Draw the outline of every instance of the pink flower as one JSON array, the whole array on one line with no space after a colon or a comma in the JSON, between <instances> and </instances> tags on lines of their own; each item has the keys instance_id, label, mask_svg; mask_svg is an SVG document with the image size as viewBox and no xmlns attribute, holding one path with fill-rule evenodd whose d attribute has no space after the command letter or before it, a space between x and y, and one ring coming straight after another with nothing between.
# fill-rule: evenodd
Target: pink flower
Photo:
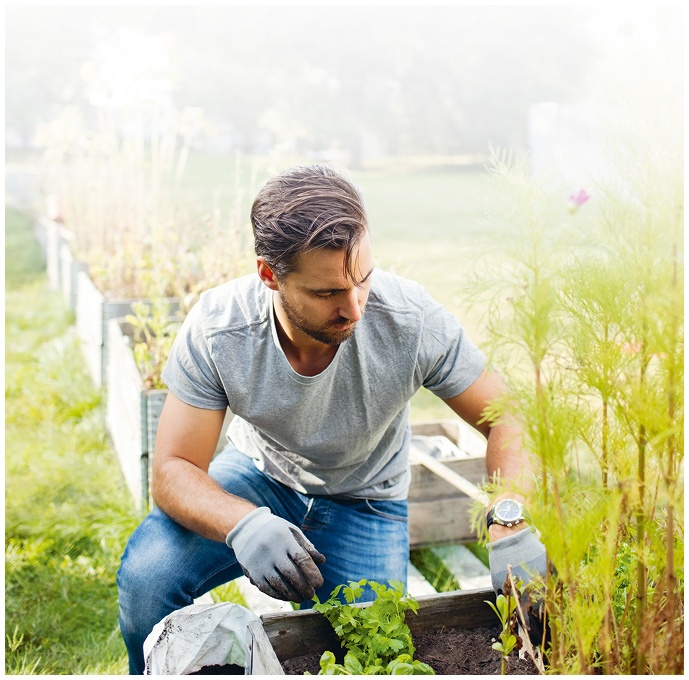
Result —
<instances>
[{"instance_id":1,"label":"pink flower","mask_svg":"<svg viewBox=\"0 0 689 680\"><path fill-rule=\"evenodd\" d=\"M585 189L581 188L571 194L569 198L567 206L570 213L576 212L578 208L588 201L592 197Z\"/></svg>"}]
</instances>

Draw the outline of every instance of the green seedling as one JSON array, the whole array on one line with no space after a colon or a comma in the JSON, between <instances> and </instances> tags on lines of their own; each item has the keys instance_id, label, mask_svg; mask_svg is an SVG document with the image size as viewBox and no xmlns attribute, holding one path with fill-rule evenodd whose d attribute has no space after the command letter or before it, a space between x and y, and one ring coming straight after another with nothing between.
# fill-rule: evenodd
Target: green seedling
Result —
<instances>
[{"instance_id":1,"label":"green seedling","mask_svg":"<svg viewBox=\"0 0 689 680\"><path fill-rule=\"evenodd\" d=\"M492 644L492 648L501 653L501 675L506 674L509 657L512 652L518 646L519 638L512 632L516 624L516 599L509 594L506 596L502 593L497 596L495 604L488 600L484 601L494 610L501 623L502 629L499 636L499 640Z\"/></svg>"}]
</instances>

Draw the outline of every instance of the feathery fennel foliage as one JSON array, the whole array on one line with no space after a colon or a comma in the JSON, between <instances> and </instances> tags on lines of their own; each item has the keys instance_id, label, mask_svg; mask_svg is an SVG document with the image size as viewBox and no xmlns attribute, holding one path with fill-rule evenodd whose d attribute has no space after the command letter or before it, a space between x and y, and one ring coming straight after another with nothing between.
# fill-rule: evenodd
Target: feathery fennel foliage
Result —
<instances>
[{"instance_id":1,"label":"feathery fennel foliage","mask_svg":"<svg viewBox=\"0 0 689 680\"><path fill-rule=\"evenodd\" d=\"M528 506L555 569L544 582L552 637L547 654L551 673L681 673L683 669L683 388L683 199L680 168L669 154L647 159L644 168L621 166L614 178L594 186L590 202L569 214L557 190L547 191L530 177L526 163L495 153L491 169L506 204L501 216L513 225L492 254L496 267L482 266L471 290L476 304L484 304L490 356L505 374L510 393L490 409L489 419L498 419L505 413L515 414L523 424L524 446L533 454L535 478L521 482L531 488Z\"/></svg>"}]
</instances>

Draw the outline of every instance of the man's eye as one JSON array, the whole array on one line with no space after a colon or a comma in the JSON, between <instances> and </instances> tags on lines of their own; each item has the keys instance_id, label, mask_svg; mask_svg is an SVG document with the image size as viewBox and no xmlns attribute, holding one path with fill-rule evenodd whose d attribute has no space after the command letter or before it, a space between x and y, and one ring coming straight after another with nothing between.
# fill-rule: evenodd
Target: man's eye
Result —
<instances>
[{"instance_id":1,"label":"man's eye","mask_svg":"<svg viewBox=\"0 0 689 680\"><path fill-rule=\"evenodd\" d=\"M318 297L322 299L327 299L332 298L334 294L331 292L327 292L329 293L316 293L316 297Z\"/></svg>"}]
</instances>

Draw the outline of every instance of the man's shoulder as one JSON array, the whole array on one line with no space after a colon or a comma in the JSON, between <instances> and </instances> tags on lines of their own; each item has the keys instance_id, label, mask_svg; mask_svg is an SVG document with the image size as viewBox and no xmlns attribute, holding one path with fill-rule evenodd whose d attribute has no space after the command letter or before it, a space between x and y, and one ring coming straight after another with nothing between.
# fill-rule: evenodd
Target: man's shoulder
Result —
<instances>
[{"instance_id":1,"label":"man's shoulder","mask_svg":"<svg viewBox=\"0 0 689 680\"><path fill-rule=\"evenodd\" d=\"M220 331L229 331L260 324L266 321L266 311L267 289L261 282L257 274L249 274L231 280L203 292L194 308L198 322L202 327L205 335L211 335Z\"/></svg>"},{"instance_id":2,"label":"man's shoulder","mask_svg":"<svg viewBox=\"0 0 689 680\"><path fill-rule=\"evenodd\" d=\"M424 308L432 299L423 286L415 281L384 270L376 269L372 281L371 294L368 302L391 311L399 310L409 312L410 308L417 309L422 312Z\"/></svg>"}]
</instances>

